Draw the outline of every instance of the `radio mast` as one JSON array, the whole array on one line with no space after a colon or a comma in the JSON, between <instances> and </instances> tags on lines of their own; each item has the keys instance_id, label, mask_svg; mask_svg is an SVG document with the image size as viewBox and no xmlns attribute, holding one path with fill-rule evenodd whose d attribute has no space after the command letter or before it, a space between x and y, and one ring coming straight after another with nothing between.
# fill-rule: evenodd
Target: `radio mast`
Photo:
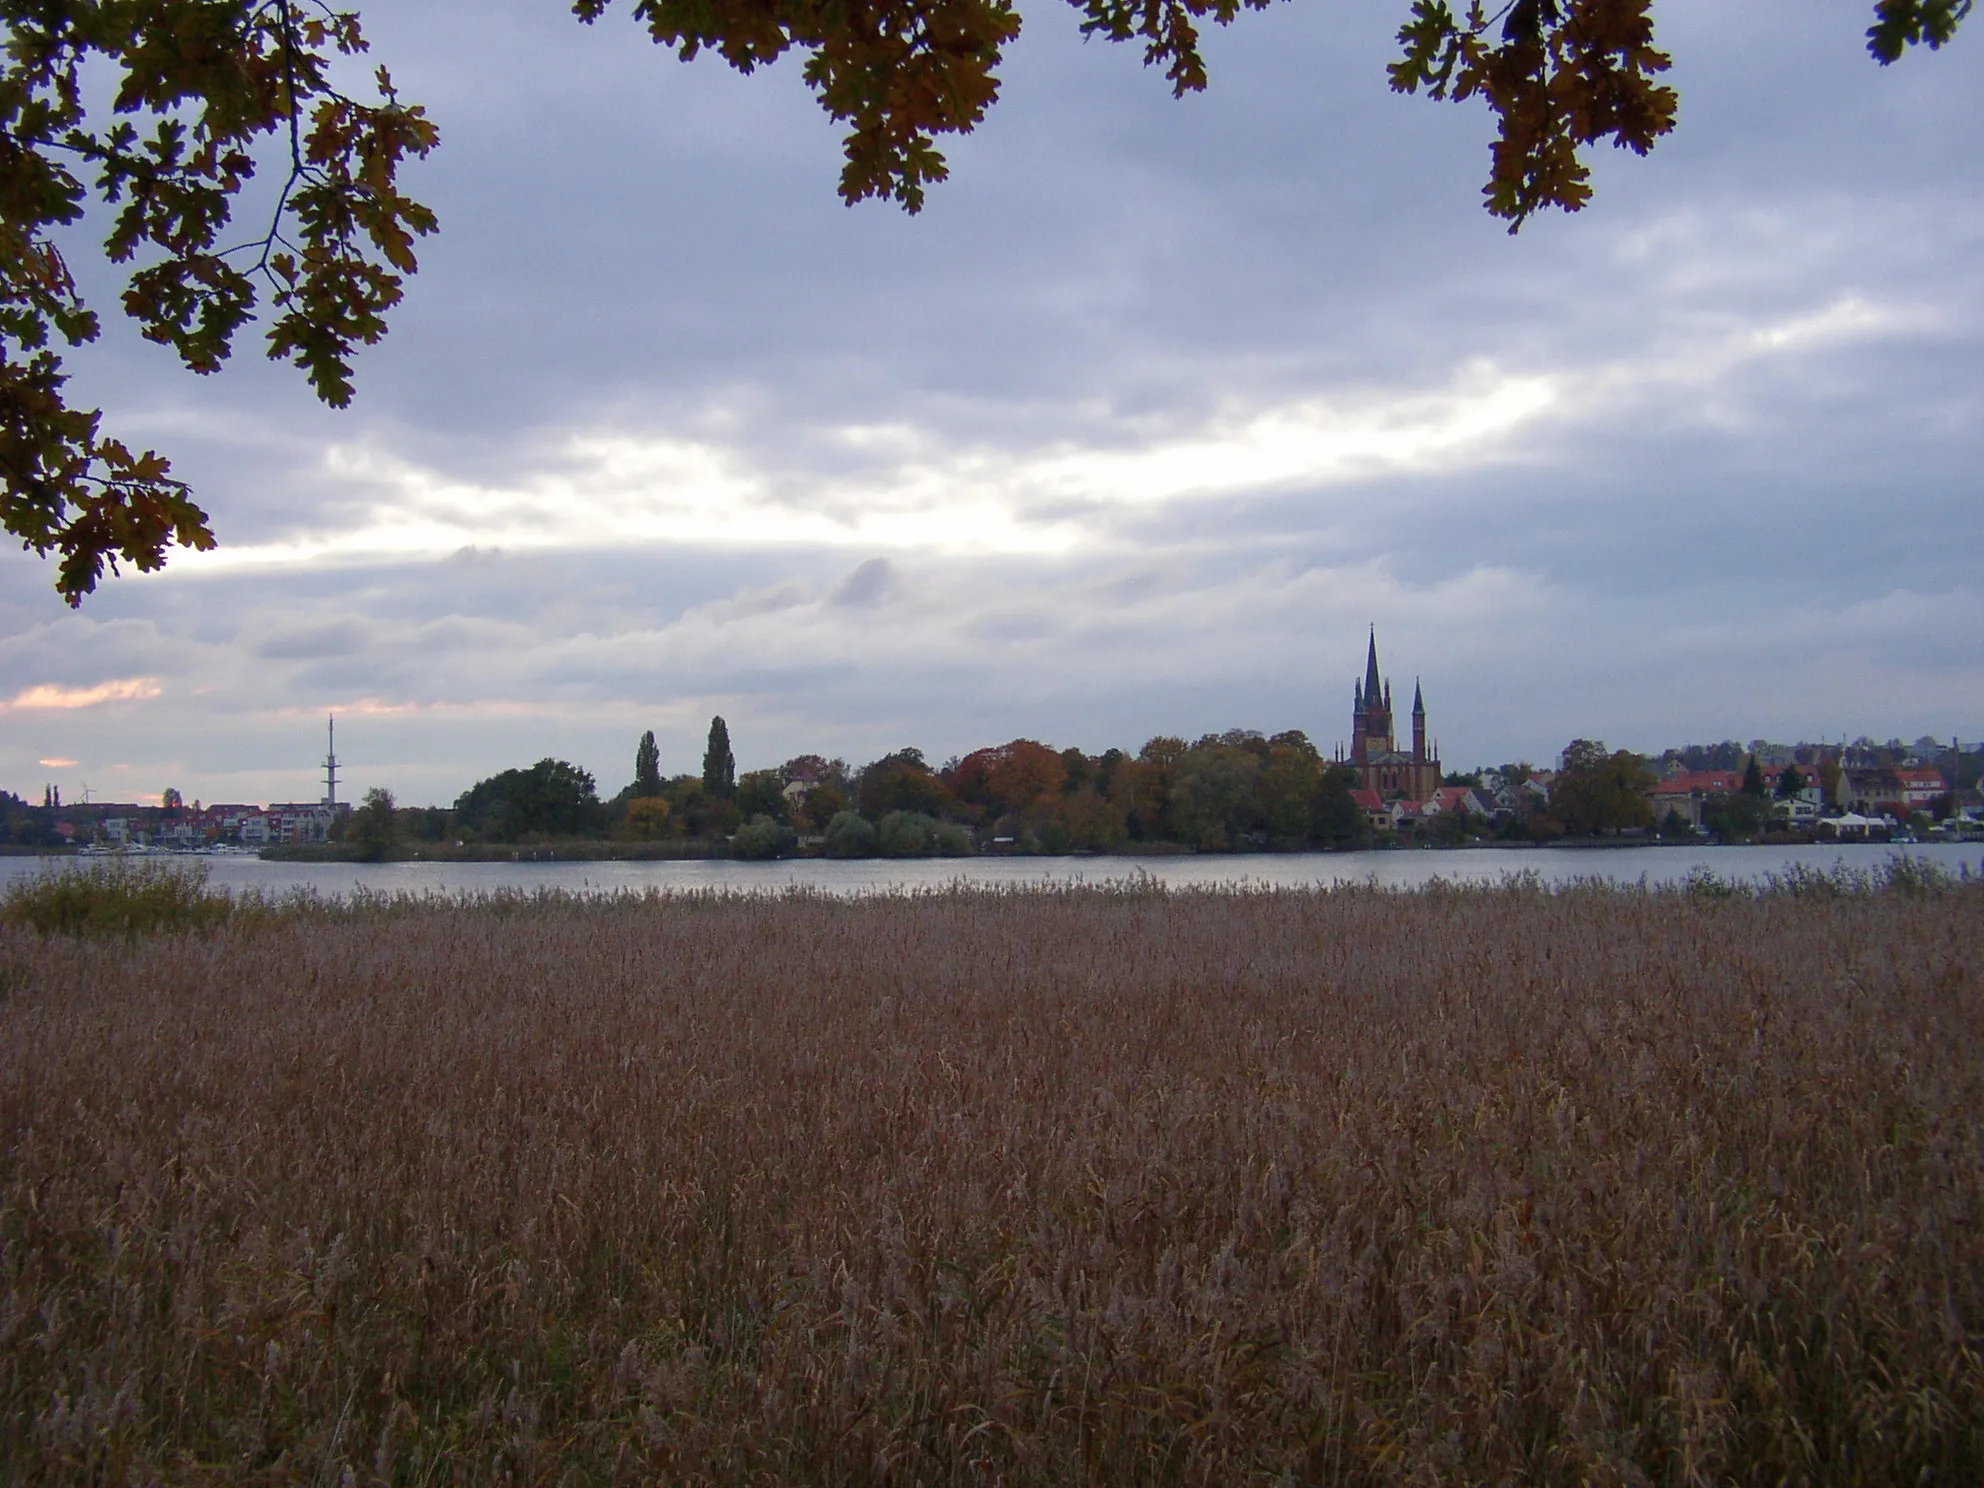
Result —
<instances>
[{"instance_id":1,"label":"radio mast","mask_svg":"<svg viewBox=\"0 0 1984 1488\"><path fill-rule=\"evenodd\" d=\"M327 722L327 753L324 765L327 790L326 805L334 808L337 803L337 761L335 753L335 732L334 715L329 715Z\"/></svg>"}]
</instances>

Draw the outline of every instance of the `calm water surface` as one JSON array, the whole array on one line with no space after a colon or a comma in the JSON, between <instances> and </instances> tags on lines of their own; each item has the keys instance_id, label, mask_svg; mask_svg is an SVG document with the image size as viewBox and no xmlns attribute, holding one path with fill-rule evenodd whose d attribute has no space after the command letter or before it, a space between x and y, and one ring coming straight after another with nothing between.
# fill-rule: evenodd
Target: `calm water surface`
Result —
<instances>
[{"instance_id":1,"label":"calm water surface","mask_svg":"<svg viewBox=\"0 0 1984 1488\"><path fill-rule=\"evenodd\" d=\"M835 861L812 860L757 864L729 861L322 864L265 862L248 856L191 856L208 869L212 887L283 895L300 889L337 897L359 890L382 894L469 894L546 889L592 894L632 890L753 892L800 886L844 897L966 885L994 886L1113 882L1144 875L1171 887L1223 885L1289 889L1369 880L1385 886L1415 886L1437 878L1478 883L1529 871L1552 883L1587 878L1654 884L1677 881L1702 868L1728 879L1754 881L1791 867L1874 869L1901 852L1948 870L1984 873L1984 844L1937 844L1899 848L1882 845L1768 847L1498 848L1317 854L1248 854L1164 857L999 858ZM0 857L0 883L74 860Z\"/></svg>"}]
</instances>

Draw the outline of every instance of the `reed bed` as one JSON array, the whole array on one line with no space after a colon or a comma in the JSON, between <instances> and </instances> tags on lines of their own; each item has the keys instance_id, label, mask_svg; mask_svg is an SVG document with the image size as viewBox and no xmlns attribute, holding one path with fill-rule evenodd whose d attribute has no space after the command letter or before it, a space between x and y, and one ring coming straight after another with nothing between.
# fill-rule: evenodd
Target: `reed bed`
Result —
<instances>
[{"instance_id":1,"label":"reed bed","mask_svg":"<svg viewBox=\"0 0 1984 1488\"><path fill-rule=\"evenodd\" d=\"M1164 893L1148 886L936 893L850 902L807 895L298 906L161 937L82 940L0 927L0 1476L17 1483L1974 1483L1984 1479L1983 892L1976 883L1827 881L1766 890L1451 889Z\"/></svg>"}]
</instances>

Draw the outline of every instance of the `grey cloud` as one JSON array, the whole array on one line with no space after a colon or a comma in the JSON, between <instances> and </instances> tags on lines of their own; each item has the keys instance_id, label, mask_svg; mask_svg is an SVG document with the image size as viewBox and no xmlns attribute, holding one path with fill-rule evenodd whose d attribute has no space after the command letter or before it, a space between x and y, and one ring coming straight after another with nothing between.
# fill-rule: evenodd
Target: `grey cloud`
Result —
<instances>
[{"instance_id":1,"label":"grey cloud","mask_svg":"<svg viewBox=\"0 0 1984 1488\"><path fill-rule=\"evenodd\" d=\"M274 660L311 660L346 657L365 650L373 637L370 626L351 620L341 620L322 625L279 631L255 643L252 648L255 655Z\"/></svg>"},{"instance_id":2,"label":"grey cloud","mask_svg":"<svg viewBox=\"0 0 1984 1488\"><path fill-rule=\"evenodd\" d=\"M888 596L896 586L894 570L887 559L875 558L865 561L852 570L834 589L827 600L830 605L839 608L871 608Z\"/></svg>"},{"instance_id":3,"label":"grey cloud","mask_svg":"<svg viewBox=\"0 0 1984 1488\"><path fill-rule=\"evenodd\" d=\"M710 712L730 719L743 763L814 749L861 759L914 740L936 756L1023 734L1095 748L1242 724L1336 737L1369 620L1391 665L1420 674L1450 760L1544 757L1577 732L1647 748L1695 735L1983 730L1978 577L1984 428L1984 194L1969 153L1984 124L1971 35L1945 54L1878 70L1860 52L1866 0L1762 8L1663 0L1660 20L1685 97L1683 129L1646 160L1601 157L1593 208L1507 237L1475 204L1487 146L1482 112L1391 97L1382 79L1400 7L1278 7L1211 34L1212 91L1179 105L1127 48L1081 44L1065 16L1032 17L986 130L950 149L954 173L920 219L834 200L838 140L789 67L739 80L711 58L685 68L620 24L586 30L541 0L439 0L368 14L378 55L443 124L444 149L408 181L444 218L387 341L361 356L356 407L333 415L246 345L223 378L195 381L121 328L75 361L78 391L170 454L234 545L358 531L392 501L407 518L476 512L481 498L577 478L576 433L696 440L746 469L785 516L854 515L905 466L970 453L994 473L1053 450L1133 452L1297 400L1436 394L1473 362L1612 394L1573 416L1535 420L1492 457L1154 504L1016 493L1024 519L1071 521L1080 540L1050 556L806 544L587 540L584 510L565 515L563 551L481 537L455 554L118 579L69 617L34 560L0 553L0 690L141 674L168 678L165 695L119 715L10 716L0 736L0 784L40 781L40 756L131 762L133 774L213 799L310 793L324 709L341 706L355 781L438 802L489 771L557 752L618 783L642 727L661 734L666 769L693 768ZM1719 346L1851 298L1918 320L1709 367ZM360 456L417 473L409 488L339 472Z\"/></svg>"}]
</instances>

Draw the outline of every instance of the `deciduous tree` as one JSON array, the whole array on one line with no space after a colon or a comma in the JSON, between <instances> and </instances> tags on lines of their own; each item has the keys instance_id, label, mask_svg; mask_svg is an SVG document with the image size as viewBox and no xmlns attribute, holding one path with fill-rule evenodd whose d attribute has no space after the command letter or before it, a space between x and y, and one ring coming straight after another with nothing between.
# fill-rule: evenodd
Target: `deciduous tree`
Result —
<instances>
[{"instance_id":1,"label":"deciduous tree","mask_svg":"<svg viewBox=\"0 0 1984 1488\"><path fill-rule=\"evenodd\" d=\"M364 860L378 862L385 858L398 841L399 827L394 799L390 792L382 787L374 787L367 791L357 811L349 835Z\"/></svg>"}]
</instances>

